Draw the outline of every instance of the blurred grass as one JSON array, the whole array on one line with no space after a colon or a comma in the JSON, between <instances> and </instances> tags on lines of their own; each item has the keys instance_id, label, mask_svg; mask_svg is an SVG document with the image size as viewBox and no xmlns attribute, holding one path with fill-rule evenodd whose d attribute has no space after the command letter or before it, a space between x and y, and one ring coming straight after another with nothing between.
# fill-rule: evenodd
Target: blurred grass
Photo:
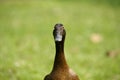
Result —
<instances>
[{"instance_id":1,"label":"blurred grass","mask_svg":"<svg viewBox=\"0 0 120 80\"><path fill-rule=\"evenodd\" d=\"M63 23L67 31L67 35L65 45L65 51L67 60L70 66L79 76L83 80L120 80L120 69L119 71L120 66L119 61L120 63L120 56L113 58L106 57L106 51L120 49L120 13L119 0L112 1L104 0L106 1L101 0L101 2L93 0L78 1L77 0L73 1L62 1L58 0L49 1L51 0L39 1L37 0L33 1L29 1L25 0L21 1L14 0L6 1L0 1L0 80L43 80L44 76L50 72L52 68L55 52L54 42L53 39L52 32L54 24L59 23L57 22ZM100 34L103 39L100 43L95 43L90 40L92 34L96 33Z\"/></svg>"}]
</instances>

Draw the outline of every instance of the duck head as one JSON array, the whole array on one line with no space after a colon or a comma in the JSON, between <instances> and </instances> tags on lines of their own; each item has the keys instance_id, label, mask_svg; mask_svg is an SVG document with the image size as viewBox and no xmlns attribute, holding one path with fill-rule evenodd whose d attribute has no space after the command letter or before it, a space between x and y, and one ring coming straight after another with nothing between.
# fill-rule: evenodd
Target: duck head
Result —
<instances>
[{"instance_id":1,"label":"duck head","mask_svg":"<svg viewBox=\"0 0 120 80\"><path fill-rule=\"evenodd\" d=\"M63 24L56 24L54 27L53 34L55 42L64 42L65 37L66 33L65 28L64 30Z\"/></svg>"}]
</instances>

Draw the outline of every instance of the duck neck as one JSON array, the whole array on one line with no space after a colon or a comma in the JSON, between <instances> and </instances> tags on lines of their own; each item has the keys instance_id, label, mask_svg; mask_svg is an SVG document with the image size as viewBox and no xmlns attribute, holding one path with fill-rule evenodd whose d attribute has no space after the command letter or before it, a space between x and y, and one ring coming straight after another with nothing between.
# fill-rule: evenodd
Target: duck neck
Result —
<instances>
[{"instance_id":1,"label":"duck neck","mask_svg":"<svg viewBox=\"0 0 120 80\"><path fill-rule=\"evenodd\" d=\"M53 69L64 68L68 68L68 66L65 58L64 51L64 42L57 42L55 43L56 49L56 53L54 62L54 66Z\"/></svg>"}]
</instances>

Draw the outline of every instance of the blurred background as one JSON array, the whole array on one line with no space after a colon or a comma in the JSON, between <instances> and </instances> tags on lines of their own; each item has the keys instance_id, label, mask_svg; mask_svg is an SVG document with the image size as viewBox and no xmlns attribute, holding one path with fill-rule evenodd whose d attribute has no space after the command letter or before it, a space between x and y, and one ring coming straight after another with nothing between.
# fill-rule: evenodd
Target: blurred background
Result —
<instances>
[{"instance_id":1,"label":"blurred background","mask_svg":"<svg viewBox=\"0 0 120 80\"><path fill-rule=\"evenodd\" d=\"M67 33L65 45L65 54L67 61L69 65L79 76L81 80L120 80L120 0L0 0L0 80L43 80L44 76L50 72L52 68L54 59L55 51L54 42L52 32L53 28L56 23L63 23Z\"/></svg>"}]
</instances>

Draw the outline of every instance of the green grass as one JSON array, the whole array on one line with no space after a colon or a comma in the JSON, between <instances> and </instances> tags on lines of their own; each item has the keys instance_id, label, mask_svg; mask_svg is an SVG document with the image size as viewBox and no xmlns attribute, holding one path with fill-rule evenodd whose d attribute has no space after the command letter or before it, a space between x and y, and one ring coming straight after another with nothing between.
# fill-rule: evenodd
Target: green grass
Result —
<instances>
[{"instance_id":1,"label":"green grass","mask_svg":"<svg viewBox=\"0 0 120 80\"><path fill-rule=\"evenodd\" d=\"M63 23L67 32L67 35L65 45L65 54L69 65L79 76L81 80L120 80L120 55L114 58L106 57L106 51L120 49L120 6L114 6L109 4L96 2L95 3L87 1L67 1L56 1L58 0L51 1L47 0L43 1L36 1L38 0L32 1L16 1L12 0L10 1L1 1L0 4L0 80L43 80L44 76L50 72L52 68L55 53L55 49L54 44L52 33L53 27L56 23ZM102 41L99 43L95 43L90 40L91 35L95 33L102 35Z\"/></svg>"}]
</instances>

